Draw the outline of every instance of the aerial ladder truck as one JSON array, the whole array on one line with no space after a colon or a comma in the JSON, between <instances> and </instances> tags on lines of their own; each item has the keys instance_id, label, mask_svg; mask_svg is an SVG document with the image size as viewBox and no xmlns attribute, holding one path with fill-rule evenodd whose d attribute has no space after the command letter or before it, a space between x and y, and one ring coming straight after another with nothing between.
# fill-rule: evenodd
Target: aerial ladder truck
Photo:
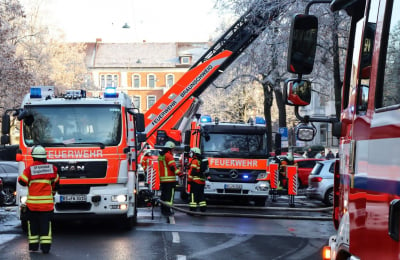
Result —
<instances>
[{"instance_id":1,"label":"aerial ladder truck","mask_svg":"<svg viewBox=\"0 0 400 260\"><path fill-rule=\"evenodd\" d=\"M278 17L284 6L271 3L267 3L265 8L254 5L243 15L215 42L213 46L198 59L177 83L172 86L145 114L145 122L146 142L151 147L161 147L168 141L173 141L180 149L183 138L189 139L185 142L185 149L191 144L197 143L190 139L202 138L200 132L195 129L199 126L193 126L192 122L202 102L199 97L217 78L264 30L272 21ZM231 165L227 167L216 167L215 171L226 175L225 179L212 183L213 178L209 176L210 184L206 185L211 196L219 195L221 189L224 195L249 195L258 204L263 205L268 194L268 185L266 179L266 171L268 152L266 145L261 145L256 159L249 151L223 156L219 153L213 155L214 159L218 157L222 162ZM249 133L249 129L244 128L240 134L237 129L241 126L234 126L237 136L244 133ZM230 162L233 161L252 166L242 166L238 168ZM185 156L181 156L178 165L183 166L185 161ZM260 135L266 137L266 126L265 131L257 130ZM233 172L238 174L235 180L231 176ZM229 131L226 125L222 131ZM188 186L184 182L183 184L188 192ZM154 169L158 167L154 165L152 173L154 174ZM250 133L255 133L252 128ZM246 170L246 174L241 172ZM218 130L220 134L222 130Z\"/></svg>"},{"instance_id":2,"label":"aerial ladder truck","mask_svg":"<svg viewBox=\"0 0 400 260\"><path fill-rule=\"evenodd\" d=\"M146 141L150 146L161 145L169 140L178 144L182 142L182 138L181 134L190 127L191 120L197 112L201 104L199 97L236 58L249 46L280 13L282 6L278 7L268 3L266 9L261 8L254 5L231 26L191 67L178 82L177 82L145 113Z\"/></svg>"}]
</instances>

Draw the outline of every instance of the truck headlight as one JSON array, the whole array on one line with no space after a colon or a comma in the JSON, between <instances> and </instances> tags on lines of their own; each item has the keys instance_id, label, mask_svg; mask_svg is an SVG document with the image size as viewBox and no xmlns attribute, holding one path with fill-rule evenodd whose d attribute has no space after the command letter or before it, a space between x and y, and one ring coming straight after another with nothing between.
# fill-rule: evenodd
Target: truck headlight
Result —
<instances>
[{"instance_id":1,"label":"truck headlight","mask_svg":"<svg viewBox=\"0 0 400 260\"><path fill-rule=\"evenodd\" d=\"M20 199L20 203L22 204L26 204L27 198L27 196L21 196Z\"/></svg>"},{"instance_id":2,"label":"truck headlight","mask_svg":"<svg viewBox=\"0 0 400 260\"><path fill-rule=\"evenodd\" d=\"M127 196L125 195L113 195L111 198L112 202L119 202L119 203L127 201Z\"/></svg>"},{"instance_id":3,"label":"truck headlight","mask_svg":"<svg viewBox=\"0 0 400 260\"><path fill-rule=\"evenodd\" d=\"M255 189L258 191L268 191L269 187L268 184L264 183L261 184L256 186Z\"/></svg>"},{"instance_id":4,"label":"truck headlight","mask_svg":"<svg viewBox=\"0 0 400 260\"><path fill-rule=\"evenodd\" d=\"M267 175L267 173L265 172L261 172L263 173L259 173L257 177L257 180L262 180L266 179Z\"/></svg>"}]
</instances>

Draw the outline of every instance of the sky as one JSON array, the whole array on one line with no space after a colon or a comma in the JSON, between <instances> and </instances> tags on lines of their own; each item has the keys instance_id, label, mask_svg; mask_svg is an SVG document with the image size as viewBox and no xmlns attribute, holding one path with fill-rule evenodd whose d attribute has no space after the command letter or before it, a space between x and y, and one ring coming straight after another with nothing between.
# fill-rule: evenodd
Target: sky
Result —
<instances>
[{"instance_id":1,"label":"sky","mask_svg":"<svg viewBox=\"0 0 400 260\"><path fill-rule=\"evenodd\" d=\"M51 26L54 30L58 28L65 32L67 42L90 41L94 42L99 37L105 42L173 42L180 41L201 42L208 41L211 37L219 34L215 32L220 23L220 19L217 12L213 8L213 0L39 0L42 13L43 22ZM30 0L20 0L27 10L34 1ZM125 23L129 25L129 29L121 28Z\"/></svg>"}]
</instances>

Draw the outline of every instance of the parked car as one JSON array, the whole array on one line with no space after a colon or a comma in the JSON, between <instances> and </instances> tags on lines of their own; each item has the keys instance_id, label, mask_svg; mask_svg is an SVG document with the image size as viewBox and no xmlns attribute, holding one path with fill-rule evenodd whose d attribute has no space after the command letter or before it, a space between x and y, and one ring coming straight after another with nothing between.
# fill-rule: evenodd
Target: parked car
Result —
<instances>
[{"instance_id":1,"label":"parked car","mask_svg":"<svg viewBox=\"0 0 400 260\"><path fill-rule=\"evenodd\" d=\"M16 201L16 195L15 197L16 188L16 184L18 176L18 163L14 161L0 161L0 178L2 179L3 185L4 201L1 205L7 206L14 205L15 205Z\"/></svg>"},{"instance_id":2,"label":"parked car","mask_svg":"<svg viewBox=\"0 0 400 260\"><path fill-rule=\"evenodd\" d=\"M306 196L311 199L319 200L323 202L329 206L333 205L333 195L334 173L334 166L337 159L328 160L317 162L309 176L308 188L306 190Z\"/></svg>"},{"instance_id":3,"label":"parked car","mask_svg":"<svg viewBox=\"0 0 400 260\"><path fill-rule=\"evenodd\" d=\"M294 160L297 165L298 169L298 182L299 180L298 187L301 188L307 188L309 183L309 176L317 162L324 161L324 159L308 158L296 158L295 156Z\"/></svg>"}]
</instances>

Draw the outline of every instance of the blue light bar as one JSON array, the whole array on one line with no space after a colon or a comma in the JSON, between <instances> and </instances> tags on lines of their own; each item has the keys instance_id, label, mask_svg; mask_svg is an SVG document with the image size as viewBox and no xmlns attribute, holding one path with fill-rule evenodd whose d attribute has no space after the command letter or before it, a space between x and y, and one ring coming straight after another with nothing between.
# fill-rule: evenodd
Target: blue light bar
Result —
<instances>
[{"instance_id":1,"label":"blue light bar","mask_svg":"<svg viewBox=\"0 0 400 260\"><path fill-rule=\"evenodd\" d=\"M243 179L248 179L249 177L249 175L245 174L241 177L243 177Z\"/></svg>"},{"instance_id":2,"label":"blue light bar","mask_svg":"<svg viewBox=\"0 0 400 260\"><path fill-rule=\"evenodd\" d=\"M30 92L30 98L42 98L41 92L41 88L33 87L31 87Z\"/></svg>"},{"instance_id":3,"label":"blue light bar","mask_svg":"<svg viewBox=\"0 0 400 260\"><path fill-rule=\"evenodd\" d=\"M106 87L105 90L104 94L104 98L116 98L118 97L118 93L117 92L116 87Z\"/></svg>"}]
</instances>

